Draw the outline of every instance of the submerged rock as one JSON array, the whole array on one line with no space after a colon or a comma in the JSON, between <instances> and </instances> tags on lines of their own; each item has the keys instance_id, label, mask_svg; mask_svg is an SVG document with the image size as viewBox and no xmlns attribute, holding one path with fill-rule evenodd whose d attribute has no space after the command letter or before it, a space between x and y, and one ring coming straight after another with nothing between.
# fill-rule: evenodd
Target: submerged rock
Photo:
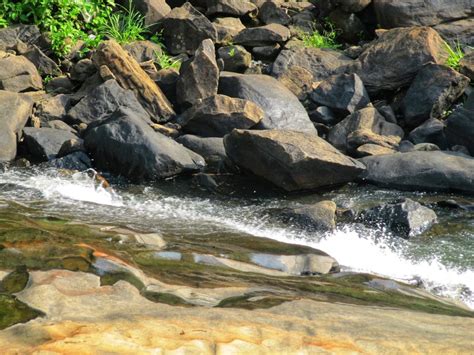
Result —
<instances>
[{"instance_id":1,"label":"submerged rock","mask_svg":"<svg viewBox=\"0 0 474 355\"><path fill-rule=\"evenodd\" d=\"M354 159L346 156L321 138L310 134L284 130L249 131L245 130L235 130L224 138L227 155L238 165L288 191L322 188L346 183L354 180L364 171L365 167Z\"/></svg>"}]
</instances>

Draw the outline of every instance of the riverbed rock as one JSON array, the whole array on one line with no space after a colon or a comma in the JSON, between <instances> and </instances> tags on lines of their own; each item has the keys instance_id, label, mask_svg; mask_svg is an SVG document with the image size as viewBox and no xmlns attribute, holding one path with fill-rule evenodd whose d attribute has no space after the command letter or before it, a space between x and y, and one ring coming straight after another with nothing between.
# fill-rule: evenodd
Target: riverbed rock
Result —
<instances>
[{"instance_id":1,"label":"riverbed rock","mask_svg":"<svg viewBox=\"0 0 474 355\"><path fill-rule=\"evenodd\" d=\"M219 48L218 53L219 58L223 60L224 64L224 70L234 72L242 72L249 68L251 64L252 57L250 53L242 46L236 45L230 45Z\"/></svg>"},{"instance_id":2,"label":"riverbed rock","mask_svg":"<svg viewBox=\"0 0 474 355\"><path fill-rule=\"evenodd\" d=\"M61 157L56 158L44 163L40 163L39 167L52 168L64 170L79 171L85 171L93 167L92 161L86 153L82 151L77 151Z\"/></svg>"},{"instance_id":3,"label":"riverbed rock","mask_svg":"<svg viewBox=\"0 0 474 355\"><path fill-rule=\"evenodd\" d=\"M242 23L242 22L239 18L229 17L219 17L214 20L213 24L217 32L217 38L216 43L223 44L227 44L232 43L235 36L246 28Z\"/></svg>"},{"instance_id":4,"label":"riverbed rock","mask_svg":"<svg viewBox=\"0 0 474 355\"><path fill-rule=\"evenodd\" d=\"M369 157L360 159L361 162L366 165L367 169L361 178L367 182L392 188L413 190L434 191L457 191L471 194L474 193L474 158L468 157L462 154L451 152L434 151L430 152L415 152L399 153L388 155Z\"/></svg>"},{"instance_id":5,"label":"riverbed rock","mask_svg":"<svg viewBox=\"0 0 474 355\"><path fill-rule=\"evenodd\" d=\"M265 129L283 129L309 133L317 136L317 132L306 111L295 95L275 79L269 76L254 74L239 74L227 72L223 72L220 77L219 86L219 93L225 95L251 101L257 104L265 112L265 116L258 126L258 128Z\"/></svg>"},{"instance_id":6,"label":"riverbed rock","mask_svg":"<svg viewBox=\"0 0 474 355\"><path fill-rule=\"evenodd\" d=\"M152 123L151 119L132 91L123 89L115 80L109 80L94 89L78 103L68 112L68 117L72 122L89 124L96 121L104 120L120 108L125 108L148 123Z\"/></svg>"},{"instance_id":7,"label":"riverbed rock","mask_svg":"<svg viewBox=\"0 0 474 355\"><path fill-rule=\"evenodd\" d=\"M327 231L334 230L336 226L336 204L332 201L323 201L310 205L286 209L282 212L282 216L286 223L297 225L309 231Z\"/></svg>"},{"instance_id":8,"label":"riverbed rock","mask_svg":"<svg viewBox=\"0 0 474 355\"><path fill-rule=\"evenodd\" d=\"M56 158L64 142L73 139L77 139L77 136L70 132L63 130L58 130L50 128L39 128L27 127L23 129L24 139L29 153L36 161L47 161Z\"/></svg>"},{"instance_id":9,"label":"riverbed rock","mask_svg":"<svg viewBox=\"0 0 474 355\"><path fill-rule=\"evenodd\" d=\"M192 105L201 100L217 94L219 78L219 70L216 60L214 44L211 39L205 39L196 51L193 58L181 65L179 78L177 82L177 96L178 102L182 105Z\"/></svg>"},{"instance_id":10,"label":"riverbed rock","mask_svg":"<svg viewBox=\"0 0 474 355\"><path fill-rule=\"evenodd\" d=\"M206 170L211 171L220 172L228 169L233 165L227 156L224 145L223 138L217 137L200 137L193 135L187 134L177 138L176 141L204 158L207 165Z\"/></svg>"},{"instance_id":11,"label":"riverbed rock","mask_svg":"<svg viewBox=\"0 0 474 355\"><path fill-rule=\"evenodd\" d=\"M27 95L0 90L0 162L7 162L12 160L16 157L17 149L17 135L21 132L32 112L33 102Z\"/></svg>"},{"instance_id":12,"label":"riverbed rock","mask_svg":"<svg viewBox=\"0 0 474 355\"><path fill-rule=\"evenodd\" d=\"M39 48L35 45L31 45L26 52L22 54L24 56L31 62L35 65L39 73L44 76L48 75L53 76L57 76L61 74L61 71L58 65L50 58Z\"/></svg>"},{"instance_id":13,"label":"riverbed rock","mask_svg":"<svg viewBox=\"0 0 474 355\"><path fill-rule=\"evenodd\" d=\"M430 63L423 67L419 72L415 78L402 102L401 109L404 117L404 121L407 126L412 128L416 127L422 123L428 118L437 119L442 117L447 109L461 96L470 82L469 78L446 66Z\"/></svg>"},{"instance_id":14,"label":"riverbed rock","mask_svg":"<svg viewBox=\"0 0 474 355\"><path fill-rule=\"evenodd\" d=\"M460 63L460 72L471 79L471 82L474 82L474 51L472 51L464 56L461 60Z\"/></svg>"},{"instance_id":15,"label":"riverbed rock","mask_svg":"<svg viewBox=\"0 0 474 355\"><path fill-rule=\"evenodd\" d=\"M401 140L404 135L403 129L395 124L387 122L383 116L373 107L367 107L350 115L333 127L329 132L328 137L328 141L338 149L342 151L352 151L356 149L361 145L371 143L384 146L388 148L394 148ZM363 137L367 138L361 139Z\"/></svg>"},{"instance_id":16,"label":"riverbed rock","mask_svg":"<svg viewBox=\"0 0 474 355\"><path fill-rule=\"evenodd\" d=\"M471 155L474 155L474 95L472 93L464 106L457 109L450 115L446 121L446 135L450 146L461 145L465 146L469 151ZM472 105L469 105L469 101L471 101Z\"/></svg>"},{"instance_id":17,"label":"riverbed rock","mask_svg":"<svg viewBox=\"0 0 474 355\"><path fill-rule=\"evenodd\" d=\"M145 21L145 25L150 25L148 26L155 25L159 21L163 19L171 10L170 6L169 6L165 0L131 0L135 9L139 11L144 17Z\"/></svg>"},{"instance_id":18,"label":"riverbed rock","mask_svg":"<svg viewBox=\"0 0 474 355\"><path fill-rule=\"evenodd\" d=\"M274 23L286 26L291 22L291 17L288 13L288 10L282 7L278 2L270 1L266 1L260 6L259 11L259 17L264 24L269 24Z\"/></svg>"},{"instance_id":19,"label":"riverbed rock","mask_svg":"<svg viewBox=\"0 0 474 355\"><path fill-rule=\"evenodd\" d=\"M278 81L286 87L295 95L296 95L301 102L304 102L313 89L316 84L313 80L313 76L311 72L301 67L297 66L293 66L286 71L280 76L278 77Z\"/></svg>"},{"instance_id":20,"label":"riverbed rock","mask_svg":"<svg viewBox=\"0 0 474 355\"><path fill-rule=\"evenodd\" d=\"M0 59L0 90L3 90L15 92L22 92L40 90L43 88L42 80L35 65L24 56L10 56Z\"/></svg>"},{"instance_id":21,"label":"riverbed rock","mask_svg":"<svg viewBox=\"0 0 474 355\"><path fill-rule=\"evenodd\" d=\"M53 96L39 102L36 109L35 114L42 122L46 122L54 120L64 120L66 116L69 109L71 108L72 102L71 98L68 95L60 94L59 95Z\"/></svg>"},{"instance_id":22,"label":"riverbed rock","mask_svg":"<svg viewBox=\"0 0 474 355\"><path fill-rule=\"evenodd\" d=\"M372 225L385 226L394 233L404 238L407 238L419 235L431 228L437 221L437 214L431 209L423 206L419 203L407 198L402 201L397 203L385 204L363 211L359 217L363 222Z\"/></svg>"},{"instance_id":23,"label":"riverbed rock","mask_svg":"<svg viewBox=\"0 0 474 355\"><path fill-rule=\"evenodd\" d=\"M174 8L165 18L162 23L163 29L163 36L165 44L169 52L174 55L185 53L191 55L196 51L204 39L211 39L214 43L217 39L217 33L216 29L210 21L200 12L187 1L183 6Z\"/></svg>"},{"instance_id":24,"label":"riverbed rock","mask_svg":"<svg viewBox=\"0 0 474 355\"><path fill-rule=\"evenodd\" d=\"M245 0L206 0L207 9L206 16L214 16L219 15L228 16L241 17L246 15L252 12L257 12L257 7L251 1Z\"/></svg>"},{"instance_id":25,"label":"riverbed rock","mask_svg":"<svg viewBox=\"0 0 474 355\"><path fill-rule=\"evenodd\" d=\"M143 107L150 115L153 121L158 122L166 121L175 116L175 113L171 104L161 90L143 70L137 61L116 42L112 40L108 40L101 43L94 53L93 58L94 63L99 67L103 65L107 66L113 74L122 88L131 90Z\"/></svg>"},{"instance_id":26,"label":"riverbed rock","mask_svg":"<svg viewBox=\"0 0 474 355\"><path fill-rule=\"evenodd\" d=\"M423 67L427 63L432 62L438 64L444 64L447 58L447 54L444 41L434 29L427 27L412 27L410 28L398 28L386 31L376 40L370 43L359 57L360 66L358 73L362 80L369 94L379 94L384 91L390 91L399 89L401 87L409 85L416 75Z\"/></svg>"},{"instance_id":27,"label":"riverbed rock","mask_svg":"<svg viewBox=\"0 0 474 355\"><path fill-rule=\"evenodd\" d=\"M0 50L4 51L15 48L19 41L28 45L35 45L43 49L49 46L47 42L36 25L19 24L17 25L12 25L5 28L0 29Z\"/></svg>"},{"instance_id":28,"label":"riverbed rock","mask_svg":"<svg viewBox=\"0 0 474 355\"><path fill-rule=\"evenodd\" d=\"M205 163L203 158L167 137L154 131L148 124L141 119L136 117L134 113L123 108L122 107L99 125L88 129L85 134L85 147L94 159L94 163L98 168L136 180L146 179L150 180L170 177L182 173L197 171L204 167Z\"/></svg>"},{"instance_id":29,"label":"riverbed rock","mask_svg":"<svg viewBox=\"0 0 474 355\"><path fill-rule=\"evenodd\" d=\"M290 37L290 31L287 27L277 24L270 24L264 26L247 28L243 30L238 34L234 38L234 43L244 45L242 46L257 47L261 46L272 45L278 43L286 42Z\"/></svg>"},{"instance_id":30,"label":"riverbed rock","mask_svg":"<svg viewBox=\"0 0 474 355\"><path fill-rule=\"evenodd\" d=\"M442 149L448 149L447 140L445 132L445 123L437 119L432 118L426 121L421 125L410 132L408 136L408 139L415 144L426 143L430 143L435 144Z\"/></svg>"},{"instance_id":31,"label":"riverbed rock","mask_svg":"<svg viewBox=\"0 0 474 355\"><path fill-rule=\"evenodd\" d=\"M337 50L314 48L295 48L282 50L272 65L272 75L278 78L294 66L298 66L310 71L313 75L313 79L315 82L325 80L335 74L351 72L354 62L354 61Z\"/></svg>"},{"instance_id":32,"label":"riverbed rock","mask_svg":"<svg viewBox=\"0 0 474 355\"><path fill-rule=\"evenodd\" d=\"M177 121L183 128L187 132L204 137L222 137L230 132L234 129L248 129L255 126L264 118L265 114L261 108L251 101L235 98L223 95L215 95L201 101L193 106L181 115Z\"/></svg>"},{"instance_id":33,"label":"riverbed rock","mask_svg":"<svg viewBox=\"0 0 474 355\"><path fill-rule=\"evenodd\" d=\"M351 114L358 110L362 109L370 104L370 99L362 81L357 74L340 74L331 77L321 82L314 91L310 95L312 101L321 106L325 106L331 108L334 112L339 112L346 115Z\"/></svg>"},{"instance_id":34,"label":"riverbed rock","mask_svg":"<svg viewBox=\"0 0 474 355\"><path fill-rule=\"evenodd\" d=\"M158 44L148 40L140 40L138 41L134 41L123 46L126 51L139 63L147 62L151 60L155 61L158 55L162 53L162 47Z\"/></svg>"},{"instance_id":35,"label":"riverbed rock","mask_svg":"<svg viewBox=\"0 0 474 355\"><path fill-rule=\"evenodd\" d=\"M250 131L246 130L235 130L224 138L227 155L238 165L288 191L322 188L346 183L354 180L364 171L365 167L353 159L344 155L321 138L315 135L285 130Z\"/></svg>"}]
</instances>

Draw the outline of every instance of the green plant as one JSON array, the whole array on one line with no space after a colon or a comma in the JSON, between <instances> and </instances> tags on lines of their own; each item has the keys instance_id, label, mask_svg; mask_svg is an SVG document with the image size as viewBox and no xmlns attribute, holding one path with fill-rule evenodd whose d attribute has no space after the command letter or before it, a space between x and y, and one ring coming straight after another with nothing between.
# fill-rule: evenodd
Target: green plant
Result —
<instances>
[{"instance_id":1,"label":"green plant","mask_svg":"<svg viewBox=\"0 0 474 355\"><path fill-rule=\"evenodd\" d=\"M328 25L329 30L325 30L321 33L315 29L310 33L304 32L300 36L303 41L305 47L322 48L326 48L337 49L341 47L341 45L337 43L336 39L337 37L337 32L332 25Z\"/></svg>"},{"instance_id":2,"label":"green plant","mask_svg":"<svg viewBox=\"0 0 474 355\"><path fill-rule=\"evenodd\" d=\"M459 70L460 66L460 62L463 57L464 57L464 53L462 49L461 44L458 42L455 43L454 48L450 46L446 41L444 44L445 45L445 49L448 55L448 57L446 61L446 65L456 70Z\"/></svg>"},{"instance_id":3,"label":"green plant","mask_svg":"<svg viewBox=\"0 0 474 355\"><path fill-rule=\"evenodd\" d=\"M167 54L162 50L161 52L155 51L156 63L160 68L161 69L174 69L179 70L181 65L181 61L173 58Z\"/></svg>"},{"instance_id":4,"label":"green plant","mask_svg":"<svg viewBox=\"0 0 474 355\"><path fill-rule=\"evenodd\" d=\"M234 57L236 53L236 48L232 46L229 51L229 55L230 57Z\"/></svg>"},{"instance_id":5,"label":"green plant","mask_svg":"<svg viewBox=\"0 0 474 355\"><path fill-rule=\"evenodd\" d=\"M4 28L8 26L8 22L7 21L4 17L3 14L0 14L0 28Z\"/></svg>"},{"instance_id":6,"label":"green plant","mask_svg":"<svg viewBox=\"0 0 474 355\"><path fill-rule=\"evenodd\" d=\"M102 26L102 34L114 39L121 44L125 44L137 40L144 40L144 34L148 32L148 26L145 25L145 18L141 13L134 9L131 2L129 2L129 8L121 7L123 9L115 13L111 14L107 22Z\"/></svg>"}]
</instances>

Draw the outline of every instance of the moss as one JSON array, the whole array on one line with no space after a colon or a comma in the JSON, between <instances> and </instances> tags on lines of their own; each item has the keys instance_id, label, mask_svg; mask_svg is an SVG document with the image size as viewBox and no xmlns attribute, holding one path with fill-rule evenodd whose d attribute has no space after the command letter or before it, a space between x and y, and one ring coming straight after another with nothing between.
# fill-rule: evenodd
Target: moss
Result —
<instances>
[{"instance_id":1,"label":"moss","mask_svg":"<svg viewBox=\"0 0 474 355\"><path fill-rule=\"evenodd\" d=\"M134 275L130 273L126 272L113 272L115 273L110 273L100 276L101 284L101 286L108 285L113 285L119 281L125 281L129 283L135 287L140 291L145 287L141 280L140 280Z\"/></svg>"},{"instance_id":2,"label":"moss","mask_svg":"<svg viewBox=\"0 0 474 355\"><path fill-rule=\"evenodd\" d=\"M187 302L183 299L180 297L170 293L164 293L149 291L145 291L141 293L143 294L142 295L149 300L156 303L162 303L175 306L191 307L195 305L193 305Z\"/></svg>"},{"instance_id":3,"label":"moss","mask_svg":"<svg viewBox=\"0 0 474 355\"><path fill-rule=\"evenodd\" d=\"M19 266L12 272L3 278L3 279L0 283L0 291L5 293L12 294L20 292L25 288L27 284L29 279L29 275L25 265Z\"/></svg>"},{"instance_id":4,"label":"moss","mask_svg":"<svg viewBox=\"0 0 474 355\"><path fill-rule=\"evenodd\" d=\"M5 294L0 294L0 330L4 329L15 324L22 323L26 322L40 316L44 315L43 313L28 306L24 303L18 300L13 296Z\"/></svg>"},{"instance_id":5,"label":"moss","mask_svg":"<svg viewBox=\"0 0 474 355\"><path fill-rule=\"evenodd\" d=\"M244 295L227 298L221 301L216 307L221 308L239 308L251 310L256 309L266 309L274 307L280 305L285 302L293 300L292 299L270 295L266 296L259 296L255 294L246 294ZM251 298L256 298L254 300Z\"/></svg>"}]
</instances>

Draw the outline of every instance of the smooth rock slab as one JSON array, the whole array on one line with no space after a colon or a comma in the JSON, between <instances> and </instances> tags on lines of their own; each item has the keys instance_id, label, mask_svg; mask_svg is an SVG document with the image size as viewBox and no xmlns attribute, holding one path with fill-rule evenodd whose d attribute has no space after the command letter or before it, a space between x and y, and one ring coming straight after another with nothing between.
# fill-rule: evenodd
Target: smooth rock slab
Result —
<instances>
[{"instance_id":1,"label":"smooth rock slab","mask_svg":"<svg viewBox=\"0 0 474 355\"><path fill-rule=\"evenodd\" d=\"M415 190L442 191L449 190L474 194L474 159L461 154L438 151L433 151L429 152L410 152L379 156L367 157L359 160L366 165L367 169L361 178L368 182L392 188Z\"/></svg>"},{"instance_id":2,"label":"smooth rock slab","mask_svg":"<svg viewBox=\"0 0 474 355\"><path fill-rule=\"evenodd\" d=\"M364 171L365 167L352 158L346 156L321 138L314 135L284 130L249 131L245 130L235 130L224 138L227 155L238 165L288 191L320 188L343 184L354 180Z\"/></svg>"}]
</instances>

